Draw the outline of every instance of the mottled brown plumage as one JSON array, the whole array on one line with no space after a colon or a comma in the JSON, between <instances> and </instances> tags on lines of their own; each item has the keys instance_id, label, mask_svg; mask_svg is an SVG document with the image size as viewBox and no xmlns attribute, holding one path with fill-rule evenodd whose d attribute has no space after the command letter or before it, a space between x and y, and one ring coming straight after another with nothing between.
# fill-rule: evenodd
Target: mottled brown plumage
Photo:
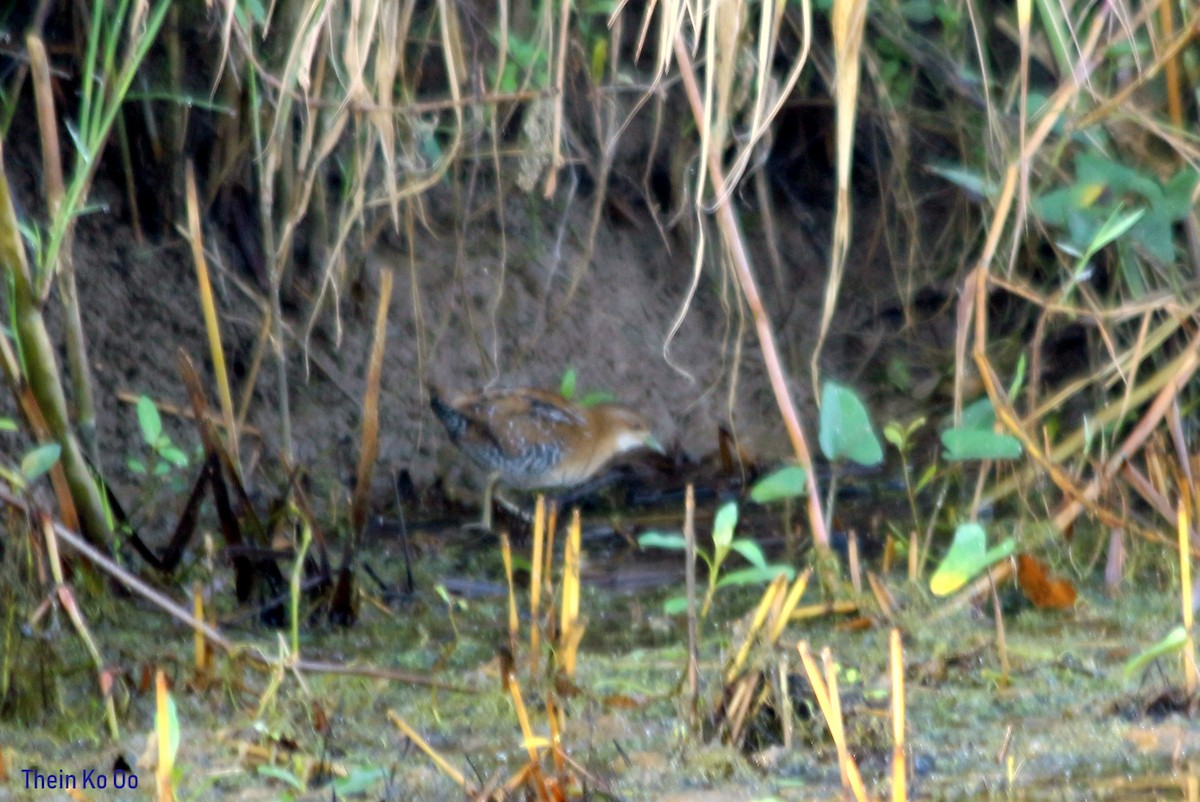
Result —
<instances>
[{"instance_id":1,"label":"mottled brown plumage","mask_svg":"<svg viewBox=\"0 0 1200 802\"><path fill-rule=\"evenodd\" d=\"M490 528L491 493L497 482L513 488L527 490L562 488L578 485L594 477L614 456L640 448L660 449L645 419L635 411L615 403L585 407L570 402L557 393L529 388L488 391L460 398L448 405L434 393L430 404L457 447L490 475L484 497L484 525Z\"/></svg>"}]
</instances>

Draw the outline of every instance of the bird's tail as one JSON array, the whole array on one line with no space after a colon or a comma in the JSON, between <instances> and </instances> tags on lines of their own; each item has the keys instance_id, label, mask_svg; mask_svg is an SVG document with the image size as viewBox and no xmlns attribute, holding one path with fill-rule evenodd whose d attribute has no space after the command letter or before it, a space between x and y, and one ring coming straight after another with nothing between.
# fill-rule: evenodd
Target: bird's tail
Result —
<instances>
[{"instance_id":1,"label":"bird's tail","mask_svg":"<svg viewBox=\"0 0 1200 802\"><path fill-rule=\"evenodd\" d=\"M461 412L444 402L436 390L430 390L430 405L433 411L445 428L452 439L456 440L464 434L469 424L469 419Z\"/></svg>"}]
</instances>

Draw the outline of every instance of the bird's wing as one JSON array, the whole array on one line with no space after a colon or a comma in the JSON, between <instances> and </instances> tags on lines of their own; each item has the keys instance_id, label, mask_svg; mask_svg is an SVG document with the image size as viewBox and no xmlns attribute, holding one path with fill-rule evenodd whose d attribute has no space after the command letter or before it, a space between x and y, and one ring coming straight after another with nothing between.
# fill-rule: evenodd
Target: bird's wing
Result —
<instances>
[{"instance_id":1,"label":"bird's wing","mask_svg":"<svg viewBox=\"0 0 1200 802\"><path fill-rule=\"evenodd\" d=\"M531 449L540 446L556 452L564 442L574 441L587 426L586 417L558 395L540 390L524 389L508 391L495 391L457 402L455 406L470 420L470 433L467 438L481 444L485 442L507 456L515 458L524 455Z\"/></svg>"},{"instance_id":2,"label":"bird's wing","mask_svg":"<svg viewBox=\"0 0 1200 802\"><path fill-rule=\"evenodd\" d=\"M564 426L577 427L586 425L586 419L580 411L561 397L539 391L531 391L526 394L528 417L556 426Z\"/></svg>"}]
</instances>

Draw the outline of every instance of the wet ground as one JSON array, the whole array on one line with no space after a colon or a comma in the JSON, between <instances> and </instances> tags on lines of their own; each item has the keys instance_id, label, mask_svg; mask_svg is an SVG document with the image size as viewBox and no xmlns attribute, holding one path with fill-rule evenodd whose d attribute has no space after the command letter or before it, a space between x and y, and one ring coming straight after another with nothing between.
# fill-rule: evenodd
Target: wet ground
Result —
<instances>
[{"instance_id":1,"label":"wet ground","mask_svg":"<svg viewBox=\"0 0 1200 802\"><path fill-rule=\"evenodd\" d=\"M547 701L562 709L561 742L570 760L558 775L570 778L574 798L641 800L841 799L836 752L800 667L794 644L806 639L816 653L828 646L836 659L849 739L868 788L876 798L889 795L891 735L886 674L889 625L899 626L904 642L910 797L921 799L1194 799L1200 728L1168 705L1145 715L1179 674L1171 658L1130 679L1121 674L1124 661L1173 627L1179 612L1168 571L1154 571L1156 554L1143 551L1131 562L1143 577L1110 599L1095 576L1070 564L1092 553L1085 537L1046 549L1081 592L1076 608L1066 613L1036 610L1007 584L1001 588L1010 672L1002 673L989 601L950 612L923 587L911 586L899 567L880 577L899 605L894 622L885 621L868 595L854 597L847 582L841 594L861 602L858 615L817 615L792 622L775 651L758 650L751 662L773 676L785 671L794 714L791 748L783 747L778 720L766 714L739 749L713 736L713 712L722 696L722 668L743 634L762 587L723 589L700 631L699 724L691 726L681 682L686 664L686 619L663 613L663 600L682 591L682 555L638 549L633 536L648 527L679 526L668 510L631 519L596 510L584 520L582 614L587 624L573 683L554 682L546 671L553 652L543 644L531 658L527 590L518 591L522 620L515 664L534 733L549 738ZM345 798L396 800L465 798L456 783L397 729L396 716L409 724L477 789L513 779L529 761L511 694L502 687L508 616L506 580L496 539L441 520L407 525L415 591L405 594L404 546L397 521L376 524L362 560L364 588L357 625L345 630L319 621L301 635L302 658L351 668L348 674L269 672L227 655L201 676L193 670L190 632L138 603L124 601L88 613L101 651L120 674L121 739L107 745L90 662L63 621L43 639L14 644L29 676L19 718L7 711L0 739L6 782L0 784L0 799L147 798L153 786L153 751L145 749L155 703L146 678L151 668L164 668L171 679L182 731L178 762L180 799L331 799L330 774ZM25 788L31 770L81 777L86 769L110 772L122 760L139 779L139 790L71 797L57 790ZM808 550L780 535L780 509L748 511L744 526L761 532L771 559L806 564ZM285 641L230 609L221 616L226 635L277 656ZM528 541L517 533L517 583L526 579ZM373 669L401 670L443 688L398 681ZM823 601L814 581L801 602L802 609Z\"/></svg>"}]
</instances>

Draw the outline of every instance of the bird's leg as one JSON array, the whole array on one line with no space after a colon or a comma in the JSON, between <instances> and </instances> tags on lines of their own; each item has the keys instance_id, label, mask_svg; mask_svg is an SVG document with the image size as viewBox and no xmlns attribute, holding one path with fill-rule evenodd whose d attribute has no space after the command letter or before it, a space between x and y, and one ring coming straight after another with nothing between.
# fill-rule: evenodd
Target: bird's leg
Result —
<instances>
[{"instance_id":1,"label":"bird's leg","mask_svg":"<svg viewBox=\"0 0 1200 802\"><path fill-rule=\"evenodd\" d=\"M495 503L504 508L507 512L528 524L532 524L533 520L532 513L515 502L506 497L501 492L495 492L494 497Z\"/></svg>"},{"instance_id":2,"label":"bird's leg","mask_svg":"<svg viewBox=\"0 0 1200 802\"><path fill-rule=\"evenodd\" d=\"M481 520L481 528L488 532L492 531L493 498L495 493L495 488L501 477L500 472L494 472L488 476L483 495L483 506Z\"/></svg>"}]
</instances>

